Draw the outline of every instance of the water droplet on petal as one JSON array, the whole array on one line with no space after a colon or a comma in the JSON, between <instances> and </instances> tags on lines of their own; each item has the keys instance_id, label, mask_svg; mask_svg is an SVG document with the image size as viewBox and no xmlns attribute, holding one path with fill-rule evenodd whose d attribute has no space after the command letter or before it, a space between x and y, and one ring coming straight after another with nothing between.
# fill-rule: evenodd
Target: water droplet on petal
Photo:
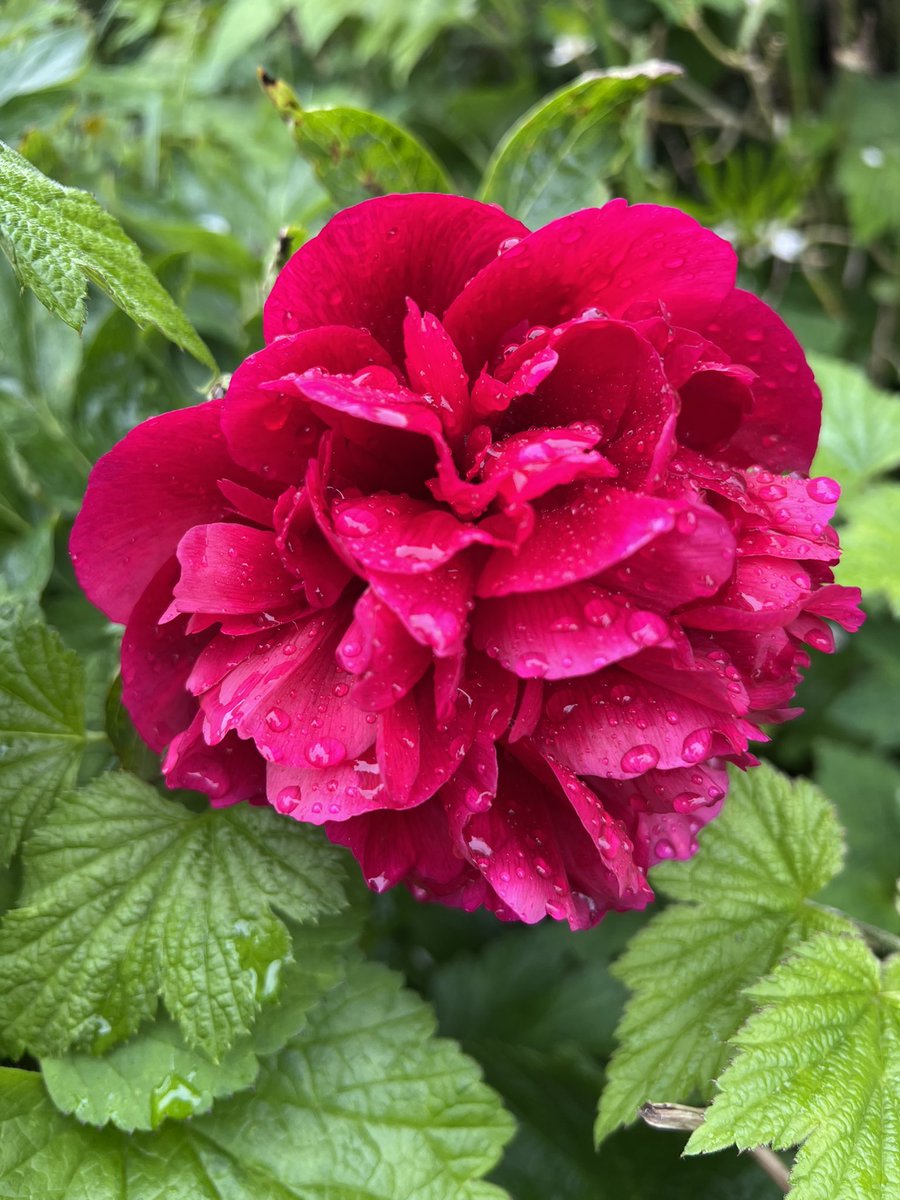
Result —
<instances>
[{"instance_id":1,"label":"water droplet on petal","mask_svg":"<svg viewBox=\"0 0 900 1200\"><path fill-rule=\"evenodd\" d=\"M666 621L657 614L652 612L637 611L630 614L626 621L626 627L629 635L639 646L650 646L655 645L664 639L668 633L668 627Z\"/></svg>"},{"instance_id":2,"label":"water droplet on petal","mask_svg":"<svg viewBox=\"0 0 900 1200\"><path fill-rule=\"evenodd\" d=\"M305 750L305 755L310 764L316 767L330 767L339 765L346 758L347 750L345 744L334 737L323 737L309 744Z\"/></svg>"},{"instance_id":3,"label":"water droplet on petal","mask_svg":"<svg viewBox=\"0 0 900 1200\"><path fill-rule=\"evenodd\" d=\"M675 848L671 842L666 839L661 839L656 843L655 850L656 857L660 859L671 859L675 857Z\"/></svg>"},{"instance_id":4,"label":"water droplet on petal","mask_svg":"<svg viewBox=\"0 0 900 1200\"><path fill-rule=\"evenodd\" d=\"M352 506L343 509L336 515L334 521L335 529L342 534L353 538L368 536L376 532L380 526L380 518L368 509L361 506Z\"/></svg>"},{"instance_id":5,"label":"water droplet on petal","mask_svg":"<svg viewBox=\"0 0 900 1200\"><path fill-rule=\"evenodd\" d=\"M274 732L283 732L288 729L291 723L291 718L284 710L278 707L272 707L265 715L264 720L267 727Z\"/></svg>"},{"instance_id":6,"label":"water droplet on petal","mask_svg":"<svg viewBox=\"0 0 900 1200\"><path fill-rule=\"evenodd\" d=\"M659 752L655 747L649 744L639 744L626 751L621 760L621 769L625 772L631 774L640 774L655 768L659 760Z\"/></svg>"},{"instance_id":7,"label":"water droplet on petal","mask_svg":"<svg viewBox=\"0 0 900 1200\"><path fill-rule=\"evenodd\" d=\"M685 762L691 764L701 761L709 756L712 744L712 731L707 728L698 728L685 737L682 748L682 757Z\"/></svg>"},{"instance_id":8,"label":"water droplet on petal","mask_svg":"<svg viewBox=\"0 0 900 1200\"><path fill-rule=\"evenodd\" d=\"M299 805L301 798L301 791L299 787L295 786L289 786L280 790L276 797L274 804L275 810L284 815L290 815Z\"/></svg>"},{"instance_id":9,"label":"water droplet on petal","mask_svg":"<svg viewBox=\"0 0 900 1200\"><path fill-rule=\"evenodd\" d=\"M840 495L840 486L833 480L826 477L818 477L808 480L806 487L807 493L814 501L825 504L836 503Z\"/></svg>"}]
</instances>

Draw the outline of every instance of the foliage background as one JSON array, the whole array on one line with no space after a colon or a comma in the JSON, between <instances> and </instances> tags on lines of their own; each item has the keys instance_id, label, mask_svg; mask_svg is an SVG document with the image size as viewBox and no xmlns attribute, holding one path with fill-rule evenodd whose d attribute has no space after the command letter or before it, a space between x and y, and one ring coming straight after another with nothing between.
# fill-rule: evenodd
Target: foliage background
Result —
<instances>
[{"instance_id":1,"label":"foliage background","mask_svg":"<svg viewBox=\"0 0 900 1200\"><path fill-rule=\"evenodd\" d=\"M733 240L742 257L743 281L782 313L813 357L827 404L818 470L843 480L844 581L863 584L869 622L835 659L817 661L800 697L807 714L777 736L766 753L785 770L812 776L837 805L848 834L849 866L825 897L863 920L900 932L893 901L900 845L900 728L895 717L900 673L900 515L897 327L900 314L900 10L892 0L632 0L230 0L205 4L187 0L7 0L0 12L0 137L55 180L92 192L133 237L226 373L261 344L260 302L285 251L326 221L335 204L256 81L257 66L290 82L304 107L344 103L374 110L406 125L445 162L456 190L473 192L502 134L543 96L587 71L658 58L682 65L684 76L653 91L616 126L615 138L571 159L563 183L570 210L617 193L683 207ZM616 1135L595 1155L590 1128L625 991L606 969L644 918L620 918L576 939L558 928L523 931L413 903L396 893L376 902L365 943L435 1004L442 1031L461 1040L519 1121L519 1131L494 1177L518 1200L600 1197L770 1197L779 1192L750 1160L727 1154L678 1162L683 1139L637 1127ZM0 555L8 585L40 598L46 616L86 658L88 718L106 726L124 764L150 780L156 772L108 695L116 658L115 633L76 591L64 547L92 462L141 418L194 401L209 384L209 371L151 329L142 331L92 287L86 328L80 337L21 292L5 259L0 262ZM16 895L15 867L0 891Z\"/></svg>"}]
</instances>

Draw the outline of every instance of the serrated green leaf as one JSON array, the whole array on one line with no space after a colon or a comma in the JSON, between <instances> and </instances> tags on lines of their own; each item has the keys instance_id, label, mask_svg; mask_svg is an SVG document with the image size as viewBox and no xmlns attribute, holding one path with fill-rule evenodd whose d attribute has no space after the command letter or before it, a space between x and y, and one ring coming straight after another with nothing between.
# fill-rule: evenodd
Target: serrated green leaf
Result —
<instances>
[{"instance_id":1,"label":"serrated green leaf","mask_svg":"<svg viewBox=\"0 0 900 1200\"><path fill-rule=\"evenodd\" d=\"M46 307L79 331L85 323L84 299L88 278L97 283L141 328L150 325L213 370L216 364L190 323L144 262L139 250L118 224L89 193L60 185L40 172L13 149L0 141L0 244L13 266L21 285L30 287Z\"/></svg>"},{"instance_id":2,"label":"serrated green leaf","mask_svg":"<svg viewBox=\"0 0 900 1200\"><path fill-rule=\"evenodd\" d=\"M400 192L449 192L452 186L445 172L431 153L410 132L377 114L349 107L304 109L286 83L260 73L263 85L279 113L291 125L296 144L305 158L309 161L322 185L338 206L347 206L378 195Z\"/></svg>"},{"instance_id":3,"label":"serrated green leaf","mask_svg":"<svg viewBox=\"0 0 900 1200\"><path fill-rule=\"evenodd\" d=\"M0 866L9 862L23 837L39 825L56 795L74 784L85 742L83 707L83 671L76 656L64 648L57 634L45 625L36 612L24 607L0 612Z\"/></svg>"},{"instance_id":4,"label":"serrated green leaf","mask_svg":"<svg viewBox=\"0 0 900 1200\"><path fill-rule=\"evenodd\" d=\"M165 1016L142 1028L135 1037L101 1055L73 1052L62 1058L42 1058L41 1068L47 1089L58 1110L76 1115L80 1121L100 1126L111 1123L127 1131L156 1129L164 1120L191 1117L209 1110L215 1100L238 1092L254 1083L259 1070L259 1056L277 1053L303 1026L310 1008L345 976L347 945L358 932L358 922L350 912L324 918L316 925L292 926L292 961L285 966L278 997L262 1006L249 1036L238 1038L217 1064L189 1046L176 1023Z\"/></svg>"},{"instance_id":5,"label":"serrated green leaf","mask_svg":"<svg viewBox=\"0 0 900 1200\"><path fill-rule=\"evenodd\" d=\"M479 1068L450 1041L433 1038L434 1017L418 997L400 989L400 978L380 966L356 966L346 983L315 1007L302 1031L277 1056L265 1063L254 1090L217 1105L212 1113L147 1134L88 1129L56 1113L44 1095L38 1075L0 1069L0 1136L5 1150L0 1169L0 1193L21 1200L155 1200L164 1195L201 1200L307 1200L315 1195L330 1200L503 1200L505 1193L480 1178L495 1164L513 1128L496 1095L481 1082Z\"/></svg>"},{"instance_id":6,"label":"serrated green leaf","mask_svg":"<svg viewBox=\"0 0 900 1200\"><path fill-rule=\"evenodd\" d=\"M791 1196L798 1200L893 1200L900 1175L900 956L882 965L857 936L824 933L802 945L768 977L747 991L762 1011L754 1013L733 1040L739 1051L719 1081L719 1090L703 1124L688 1142L687 1153L710 1151L735 1143L744 1148L769 1142L781 1150L802 1142L791 1177Z\"/></svg>"},{"instance_id":7,"label":"serrated green leaf","mask_svg":"<svg viewBox=\"0 0 900 1200\"><path fill-rule=\"evenodd\" d=\"M847 500L843 512L847 524L841 528L842 557L836 572L838 582L860 587L866 595L885 597L895 616L900 616L900 540L897 533L900 528L900 484L882 482Z\"/></svg>"},{"instance_id":8,"label":"serrated green leaf","mask_svg":"<svg viewBox=\"0 0 900 1200\"><path fill-rule=\"evenodd\" d=\"M59 800L26 846L24 887L18 908L7 914L0 929L0 1028L15 1049L50 1055L100 1039L105 1045L123 1039L155 1012L159 993L190 1044L218 1059L239 1036L248 1032L261 1001L274 992L290 949L290 935L273 908L301 922L344 907L340 854L308 826L280 818L273 810L244 806L193 813L127 774L111 774Z\"/></svg>"},{"instance_id":9,"label":"serrated green leaf","mask_svg":"<svg viewBox=\"0 0 900 1200\"><path fill-rule=\"evenodd\" d=\"M822 355L814 355L810 360L823 395L822 424L817 452L811 474L832 476L840 480L845 491L900 464L900 399L876 387L857 366Z\"/></svg>"},{"instance_id":10,"label":"serrated green leaf","mask_svg":"<svg viewBox=\"0 0 900 1200\"><path fill-rule=\"evenodd\" d=\"M621 1045L611 1060L595 1129L598 1141L632 1118L646 1101L687 1101L696 1090L706 1097L729 1055L728 1041L751 1010L743 991L770 970L784 950L821 928L841 928L841 920L807 902L838 872L842 859L842 834L832 807L816 788L802 780L792 782L765 763L744 775L733 773L731 792L721 816L700 834L701 851L688 862L665 864L653 870L653 885L679 902L658 915L634 938L613 971L633 991L617 1033Z\"/></svg>"},{"instance_id":11,"label":"serrated green leaf","mask_svg":"<svg viewBox=\"0 0 900 1200\"><path fill-rule=\"evenodd\" d=\"M624 157L620 124L634 102L652 88L681 75L679 66L654 60L634 66L590 73L538 102L504 137L487 167L480 198L500 205L517 218L536 227L579 208L599 204L610 198L609 173Z\"/></svg>"}]
</instances>

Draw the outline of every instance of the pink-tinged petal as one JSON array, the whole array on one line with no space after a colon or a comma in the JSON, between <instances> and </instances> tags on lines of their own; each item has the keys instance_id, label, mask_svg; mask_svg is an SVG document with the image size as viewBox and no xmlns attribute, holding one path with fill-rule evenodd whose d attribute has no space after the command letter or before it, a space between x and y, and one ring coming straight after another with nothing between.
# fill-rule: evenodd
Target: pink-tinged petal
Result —
<instances>
[{"instance_id":1,"label":"pink-tinged petal","mask_svg":"<svg viewBox=\"0 0 900 1200\"><path fill-rule=\"evenodd\" d=\"M539 679L533 678L525 681L520 685L518 703L513 721L509 731L508 739L511 744L531 735L534 731L543 714L544 698L544 683Z\"/></svg>"},{"instance_id":2,"label":"pink-tinged petal","mask_svg":"<svg viewBox=\"0 0 900 1200\"><path fill-rule=\"evenodd\" d=\"M268 763L266 774L269 801L281 814L320 826L326 822L345 821L362 814L386 808L401 807L386 787L378 766L373 745L360 755L331 766L305 768L274 763Z\"/></svg>"},{"instance_id":3,"label":"pink-tinged petal","mask_svg":"<svg viewBox=\"0 0 900 1200\"><path fill-rule=\"evenodd\" d=\"M221 807L245 801L258 804L265 799L265 765L252 743L243 742L234 734L230 734L216 746L207 745L202 735L203 716L198 712L190 727L173 739L163 763L163 772L169 788L185 788L205 793L214 807Z\"/></svg>"},{"instance_id":4,"label":"pink-tinged petal","mask_svg":"<svg viewBox=\"0 0 900 1200\"><path fill-rule=\"evenodd\" d=\"M368 580L373 591L397 616L415 640L428 647L439 657L449 657L463 653L468 630L468 616L472 608L477 566L470 552L463 552L450 562L426 574L406 575L369 571Z\"/></svg>"},{"instance_id":5,"label":"pink-tinged petal","mask_svg":"<svg viewBox=\"0 0 900 1200\"><path fill-rule=\"evenodd\" d=\"M295 592L297 581L284 567L277 551L275 533L231 522L195 526L181 538L177 554L182 573L174 588L174 599L163 619L168 620L181 613L255 614L284 608L295 600L298 612L305 608L305 603Z\"/></svg>"},{"instance_id":6,"label":"pink-tinged petal","mask_svg":"<svg viewBox=\"0 0 900 1200\"><path fill-rule=\"evenodd\" d=\"M767 305L749 293L736 289L725 301L713 317L697 327L700 332L724 349L733 362L749 366L757 376L751 387L754 403L753 410L744 419L730 441L731 457L741 463L759 463L775 471L808 471L817 446L821 413L821 395L799 343L781 319Z\"/></svg>"},{"instance_id":7,"label":"pink-tinged petal","mask_svg":"<svg viewBox=\"0 0 900 1200\"><path fill-rule=\"evenodd\" d=\"M724 450L742 423L753 410L755 402L752 391L753 373L739 365L724 365L712 363L701 363L680 389L681 408L677 424L677 438L681 444L701 452L713 454Z\"/></svg>"},{"instance_id":8,"label":"pink-tinged petal","mask_svg":"<svg viewBox=\"0 0 900 1200\"><path fill-rule=\"evenodd\" d=\"M252 487L252 480L231 461L220 427L221 401L209 401L195 407L170 412L143 422L99 460L92 471L84 501L73 528L69 547L78 580L92 602L114 621L126 622L136 602L159 569L173 556L179 540L191 526L224 520L230 508L218 485L219 479L228 478Z\"/></svg>"},{"instance_id":9,"label":"pink-tinged petal","mask_svg":"<svg viewBox=\"0 0 900 1200\"><path fill-rule=\"evenodd\" d=\"M434 698L435 710L438 720L446 721L452 714L466 664L466 655L462 652L453 656L434 659Z\"/></svg>"},{"instance_id":10,"label":"pink-tinged petal","mask_svg":"<svg viewBox=\"0 0 900 1200\"><path fill-rule=\"evenodd\" d=\"M186 635L184 617L164 626L159 621L171 598L172 587L177 577L177 562L173 559L161 568L134 607L123 637L121 666L122 676L122 699L140 735L154 751L159 752L192 721L197 711L196 701L187 689L187 682L196 660L210 636L190 637Z\"/></svg>"},{"instance_id":11,"label":"pink-tinged petal","mask_svg":"<svg viewBox=\"0 0 900 1200\"><path fill-rule=\"evenodd\" d=\"M368 886L377 893L402 882L407 883L417 899L437 899L446 904L472 911L486 902L490 889L477 871L454 854L446 817L439 800L435 799L404 812L374 812L342 822L330 822L325 826L328 837L335 843L348 846L359 862Z\"/></svg>"},{"instance_id":12,"label":"pink-tinged petal","mask_svg":"<svg viewBox=\"0 0 900 1200\"><path fill-rule=\"evenodd\" d=\"M507 670L523 678L557 679L589 674L652 645L672 646L669 622L655 611L627 605L622 597L590 582L544 592L520 593L479 601L473 619L473 644L493 657Z\"/></svg>"},{"instance_id":13,"label":"pink-tinged petal","mask_svg":"<svg viewBox=\"0 0 900 1200\"><path fill-rule=\"evenodd\" d=\"M463 523L447 511L408 496L383 494L338 500L331 508L333 529L349 556L358 563L364 576L372 571L414 575L430 574L447 563L468 546L478 543L497 545L497 539L486 528Z\"/></svg>"},{"instance_id":14,"label":"pink-tinged petal","mask_svg":"<svg viewBox=\"0 0 900 1200\"><path fill-rule=\"evenodd\" d=\"M276 281L264 308L264 332L268 343L279 335L339 322L370 330L396 361L402 361L402 328L408 299L440 318L470 278L495 258L506 242L527 235L527 229L497 208L455 196L429 194L381 196L341 212L294 254Z\"/></svg>"},{"instance_id":15,"label":"pink-tinged petal","mask_svg":"<svg viewBox=\"0 0 900 1200\"><path fill-rule=\"evenodd\" d=\"M279 500L274 517L277 549L287 570L302 583L307 602L313 607L329 607L336 603L354 574L346 564L334 551L319 527L307 488L286 491Z\"/></svg>"},{"instance_id":16,"label":"pink-tinged petal","mask_svg":"<svg viewBox=\"0 0 900 1200\"><path fill-rule=\"evenodd\" d=\"M600 575L597 583L623 593L637 603L671 611L688 602L714 594L732 576L735 560L735 539L727 521L708 506L673 500L670 504L674 517L674 528L636 551L615 568Z\"/></svg>"},{"instance_id":17,"label":"pink-tinged petal","mask_svg":"<svg viewBox=\"0 0 900 1200\"><path fill-rule=\"evenodd\" d=\"M273 389L291 396L298 396L334 412L396 430L425 435L437 443L443 442L443 430L439 414L423 397L399 385L386 387L380 377L368 371L357 377L323 375L315 372L285 375L273 383L263 385L264 390Z\"/></svg>"},{"instance_id":18,"label":"pink-tinged petal","mask_svg":"<svg viewBox=\"0 0 900 1200\"><path fill-rule=\"evenodd\" d=\"M266 529L272 529L274 525L275 500L229 480L220 480L218 484L220 490L233 509L234 514Z\"/></svg>"},{"instance_id":19,"label":"pink-tinged petal","mask_svg":"<svg viewBox=\"0 0 900 1200\"><path fill-rule=\"evenodd\" d=\"M638 302L663 303L676 324L693 326L717 312L733 289L737 259L729 244L679 211L652 205L629 206L617 199L598 209L582 210L551 223L510 248L474 278L447 312L443 322L471 370L477 372L503 344L505 334L517 327L552 326L591 306L620 317Z\"/></svg>"},{"instance_id":20,"label":"pink-tinged petal","mask_svg":"<svg viewBox=\"0 0 900 1200\"><path fill-rule=\"evenodd\" d=\"M234 460L252 469L264 478L287 483L297 483L302 479L306 461L315 451L324 426L305 399L294 390L281 390L276 384L282 377L300 375L311 370L349 376L372 367L390 368L390 358L368 332L343 325L330 325L277 340L245 360L233 375L223 405L222 426Z\"/></svg>"},{"instance_id":21,"label":"pink-tinged petal","mask_svg":"<svg viewBox=\"0 0 900 1200\"><path fill-rule=\"evenodd\" d=\"M749 636L740 631L691 631L691 640L697 655L696 662L699 667L722 666L730 679L727 685L734 695L719 696L727 703L732 699L736 700L734 711L748 714L756 723L767 719L758 714L782 705L791 698L800 682L800 670L809 665L809 656L797 646L781 627ZM710 678L707 670L698 673L698 679ZM746 695L746 703L742 701L741 692Z\"/></svg>"},{"instance_id":22,"label":"pink-tinged petal","mask_svg":"<svg viewBox=\"0 0 900 1200\"><path fill-rule=\"evenodd\" d=\"M710 708L731 714L746 714L750 707L742 674L721 637L692 631L690 637L673 652L658 648L651 648L628 662L626 670L649 683ZM737 634L738 641L746 642L746 637Z\"/></svg>"},{"instance_id":23,"label":"pink-tinged petal","mask_svg":"<svg viewBox=\"0 0 900 1200\"><path fill-rule=\"evenodd\" d=\"M392 807L406 806L409 800L420 769L420 736L419 711L415 696L406 695L382 713L378 725L377 756L381 777L393 802Z\"/></svg>"},{"instance_id":24,"label":"pink-tinged petal","mask_svg":"<svg viewBox=\"0 0 900 1200\"><path fill-rule=\"evenodd\" d=\"M861 627L867 616L859 608L862 598L862 594L859 588L833 584L829 584L819 588L804 605L806 611L836 622L849 632L854 632Z\"/></svg>"},{"instance_id":25,"label":"pink-tinged petal","mask_svg":"<svg viewBox=\"0 0 900 1200\"><path fill-rule=\"evenodd\" d=\"M410 299L403 328L406 357L406 369L409 386L415 391L430 398L430 402L438 409L444 426L450 437L455 437L469 425L469 382L458 352L437 317L428 312L422 313L414 302Z\"/></svg>"},{"instance_id":26,"label":"pink-tinged petal","mask_svg":"<svg viewBox=\"0 0 900 1200\"><path fill-rule=\"evenodd\" d=\"M555 506L541 509L538 513L533 534L516 552L499 548L491 554L478 580L477 595L484 597L555 588L588 578L616 564L674 526L675 511L671 503L663 499L631 493L617 488L581 483L571 486Z\"/></svg>"},{"instance_id":27,"label":"pink-tinged petal","mask_svg":"<svg viewBox=\"0 0 900 1200\"><path fill-rule=\"evenodd\" d=\"M388 708L405 695L424 674L431 662L429 649L413 638L392 611L369 588L355 604L353 619L337 648L337 658L345 670L356 676L351 692L352 701L363 709L376 711Z\"/></svg>"},{"instance_id":28,"label":"pink-tinged petal","mask_svg":"<svg viewBox=\"0 0 900 1200\"><path fill-rule=\"evenodd\" d=\"M338 666L335 657L336 646L350 614L343 605L320 616L308 617L280 630L226 674L200 701L206 717L204 734L213 745L234 729L243 739L252 738L266 761L304 767L334 766L363 752L373 742L374 730L363 712L346 697L354 678Z\"/></svg>"},{"instance_id":29,"label":"pink-tinged petal","mask_svg":"<svg viewBox=\"0 0 900 1200\"><path fill-rule=\"evenodd\" d=\"M679 614L679 621L685 626L698 629L760 632L785 625L800 613L814 588L807 571L797 563L779 559L746 557L738 559L732 582L711 601L687 608Z\"/></svg>"},{"instance_id":30,"label":"pink-tinged petal","mask_svg":"<svg viewBox=\"0 0 900 1200\"><path fill-rule=\"evenodd\" d=\"M552 348L547 346L539 347L527 341L513 357L502 363L502 379L483 368L472 388L471 397L472 413L479 418L506 411L517 397L533 393L554 369L558 361L558 353Z\"/></svg>"},{"instance_id":31,"label":"pink-tinged petal","mask_svg":"<svg viewBox=\"0 0 900 1200\"><path fill-rule=\"evenodd\" d=\"M634 846L622 821L615 818L609 813L597 793L575 774L556 760L547 757L546 762L558 782L559 786L596 850L599 868L592 871L591 899L602 904L604 910L610 907L620 910L642 908L654 898L643 870L635 859Z\"/></svg>"},{"instance_id":32,"label":"pink-tinged petal","mask_svg":"<svg viewBox=\"0 0 900 1200\"><path fill-rule=\"evenodd\" d=\"M532 737L543 755L553 757L577 774L626 779L658 768L664 770L689 765L717 755L728 755L745 751L748 738L759 732L745 721L720 712L644 680L615 666L595 676L547 686L544 716ZM564 705L556 698L565 695Z\"/></svg>"}]
</instances>

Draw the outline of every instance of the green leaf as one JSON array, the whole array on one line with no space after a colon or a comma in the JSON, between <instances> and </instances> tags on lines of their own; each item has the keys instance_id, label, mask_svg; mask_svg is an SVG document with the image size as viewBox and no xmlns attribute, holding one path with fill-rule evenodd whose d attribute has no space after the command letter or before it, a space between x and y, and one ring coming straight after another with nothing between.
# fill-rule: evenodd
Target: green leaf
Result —
<instances>
[{"instance_id":1,"label":"green leaf","mask_svg":"<svg viewBox=\"0 0 900 1200\"><path fill-rule=\"evenodd\" d=\"M55 796L74 784L85 741L83 709L83 671L76 656L63 647L58 636L28 607L0 611L0 865L8 864L23 838L39 826Z\"/></svg>"},{"instance_id":2,"label":"green leaf","mask_svg":"<svg viewBox=\"0 0 900 1200\"><path fill-rule=\"evenodd\" d=\"M840 926L841 920L807 902L839 871L842 858L842 836L833 809L817 789L804 780L790 781L765 763L744 775L733 774L731 793L720 817L700 834L700 851L691 861L661 865L653 871L654 885L677 902L657 916L634 938L613 971L633 992L617 1031L621 1045L612 1058L595 1128L598 1141L632 1118L646 1101L686 1101L696 1090L706 1097L729 1055L728 1041L751 1010L743 990L770 970L784 950L820 929Z\"/></svg>"},{"instance_id":3,"label":"green leaf","mask_svg":"<svg viewBox=\"0 0 900 1200\"><path fill-rule=\"evenodd\" d=\"M821 355L809 358L823 395L822 424L818 450L812 468L812 474L833 476L840 480L846 491L848 485L855 486L900 464L900 400L872 384L857 366Z\"/></svg>"},{"instance_id":4,"label":"green leaf","mask_svg":"<svg viewBox=\"0 0 900 1200\"><path fill-rule=\"evenodd\" d=\"M14 150L0 141L0 244L13 266L21 285L30 287L46 307L79 331L86 319L84 300L88 278L100 286L139 326L153 325L165 336L215 371L215 362L189 322L147 266L138 249L118 224L89 193L60 185L42 174Z\"/></svg>"},{"instance_id":5,"label":"green leaf","mask_svg":"<svg viewBox=\"0 0 900 1200\"><path fill-rule=\"evenodd\" d=\"M304 157L309 161L322 185L338 207L351 205L371 197L396 192L449 192L452 186L443 169L432 155L411 133L377 114L349 107L303 109L288 84L260 72L261 82L280 115L292 127L295 141Z\"/></svg>"},{"instance_id":6,"label":"green leaf","mask_svg":"<svg viewBox=\"0 0 900 1200\"><path fill-rule=\"evenodd\" d=\"M900 956L881 964L858 937L824 933L795 949L793 956L747 993L762 1010L753 1014L733 1040L739 1051L719 1082L720 1089L703 1124L688 1142L687 1153L710 1151L735 1143L743 1149L768 1142L780 1150L802 1142L790 1180L793 1200L893 1200L900 1175Z\"/></svg>"},{"instance_id":7,"label":"green leaf","mask_svg":"<svg viewBox=\"0 0 900 1200\"><path fill-rule=\"evenodd\" d=\"M609 178L623 160L622 121L635 101L651 89L682 74L680 67L652 59L636 66L592 73L557 91L530 110L503 138L486 170L480 197L498 204L524 222L539 226L579 207L599 204L610 198Z\"/></svg>"},{"instance_id":8,"label":"green leaf","mask_svg":"<svg viewBox=\"0 0 900 1200\"><path fill-rule=\"evenodd\" d=\"M142 1028L135 1037L101 1055L74 1052L62 1058L43 1058L40 1066L50 1095L59 1110L76 1115L80 1121L101 1126L110 1122L127 1131L156 1128L165 1120L193 1116L208 1110L216 1100L251 1086L259 1071L259 1055L275 1053L303 1027L311 1007L346 974L346 945L358 932L356 919L346 912L336 917L326 917L316 925L294 926L292 941L293 961L285 965L279 997L263 1005L250 1035L238 1038L217 1064L187 1043L177 1024L165 1016Z\"/></svg>"},{"instance_id":9,"label":"green leaf","mask_svg":"<svg viewBox=\"0 0 900 1200\"><path fill-rule=\"evenodd\" d=\"M344 902L339 854L316 831L265 809L246 806L193 813L127 774L111 774L59 800L26 846L24 887L20 907L7 914L0 929L0 1024L10 1045L37 1054L57 1054L71 1045L110 1044L130 1034L156 1010L158 992L190 1043L218 1059L240 1034L247 1034L261 1002L278 992L279 976L290 953L289 933L272 908L302 922L341 909Z\"/></svg>"},{"instance_id":10,"label":"green leaf","mask_svg":"<svg viewBox=\"0 0 900 1200\"><path fill-rule=\"evenodd\" d=\"M846 865L840 875L828 885L821 899L849 912L854 917L900 933L900 918L895 907L897 878L900 870L900 770L884 757L859 750L832 740L821 739L813 743L816 765L815 780L835 803L846 832L848 848Z\"/></svg>"},{"instance_id":11,"label":"green leaf","mask_svg":"<svg viewBox=\"0 0 900 1200\"><path fill-rule=\"evenodd\" d=\"M0 1168L0 1193L21 1200L157 1200L161 1196L189 1196L196 1200L307 1200L315 1195L332 1200L503 1200L504 1192L480 1179L496 1162L513 1128L496 1095L481 1082L479 1069L450 1041L434 1038L434 1017L418 997L400 989L400 978L378 965L355 966L347 982L316 1006L302 1031L274 1058L265 1063L253 1091L221 1103L209 1114L147 1134L92 1130L56 1113L44 1095L38 1075L0 1069L0 1137L5 1151Z\"/></svg>"},{"instance_id":12,"label":"green leaf","mask_svg":"<svg viewBox=\"0 0 900 1200\"><path fill-rule=\"evenodd\" d=\"M28 95L66 83L76 76L86 65L92 40L87 29L79 26L65 28L51 29L28 38L18 38L0 47L0 106L16 96Z\"/></svg>"},{"instance_id":13,"label":"green leaf","mask_svg":"<svg viewBox=\"0 0 900 1200\"><path fill-rule=\"evenodd\" d=\"M872 486L846 503L843 514L848 523L841 529L842 555L836 574L838 582L860 587L866 595L885 597L895 616L900 617L900 556L896 552L897 529L900 525L900 483L883 483Z\"/></svg>"}]
</instances>

